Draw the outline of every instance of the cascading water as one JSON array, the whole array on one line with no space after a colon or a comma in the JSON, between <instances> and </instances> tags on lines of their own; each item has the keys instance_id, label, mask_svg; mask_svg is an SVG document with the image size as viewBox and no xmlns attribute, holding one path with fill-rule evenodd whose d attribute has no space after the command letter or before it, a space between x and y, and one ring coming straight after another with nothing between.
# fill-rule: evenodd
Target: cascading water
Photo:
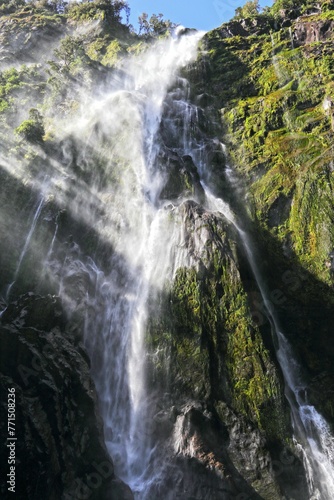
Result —
<instances>
[{"instance_id":1,"label":"cascading water","mask_svg":"<svg viewBox=\"0 0 334 500\"><path fill-rule=\"evenodd\" d=\"M75 276L86 276L87 281L93 284L82 298L81 307L85 308L85 344L90 355L94 380L97 388L105 430L106 443L115 463L117 474L130 485L137 498L143 498L157 471L146 473L154 447L150 437L150 397L146 389L146 365L145 328L147 320L147 303L150 294L159 290L180 266L189 264L189 258L182 244L182 229L170 215L170 207L165 207L167 201L158 201L166 180L166 172L159 166L161 150L158 134L166 95L169 87L175 81L179 69L189 63L196 57L198 41L203 34L195 34L160 42L143 54L127 61L110 85L112 89L101 101L92 105L79 124L80 133L87 136L86 151L104 134L113 145L108 161L113 176L104 192L96 185L96 194L107 208L106 221L96 220L98 231L113 245L113 255L108 267L112 270L109 275L100 270L92 259L84 259L75 243L69 248L64 263L48 254L49 265L59 282L59 292L70 310L77 309L79 293L75 298L70 286ZM97 131L97 136L90 132L103 109L103 131ZM109 110L107 117L105 111L107 106Z\"/></svg>"},{"instance_id":2,"label":"cascading water","mask_svg":"<svg viewBox=\"0 0 334 500\"><path fill-rule=\"evenodd\" d=\"M189 101L189 83L178 75L180 69L195 60L201 32L159 42L141 55L126 60L109 83L109 90L101 97L87 102L79 120L64 125L64 138L71 137L81 143L81 150L76 154L81 173L91 177L89 188L57 164L47 190L56 198L59 206L66 206L79 222L88 219L101 241L106 242L111 255L105 267L97 265L96 260L86 254L74 240L59 251L57 241L59 226L57 217L51 240L43 260L43 273L56 283L57 290L70 314L84 316L84 341L90 357L92 370L104 423L106 444L115 463L116 473L131 486L137 499L151 499L150 487L159 480L158 451L150 431L155 396L147 391L145 331L149 313L148 305L151 295L156 295L181 267L189 267L196 264L186 245L180 207L185 197L175 198L164 194L168 177L169 164L165 160L164 137L168 137L169 153L175 152L179 158L190 157L199 172L198 191L192 197L204 203L206 209L222 214L237 230L265 305L277 348L277 355L286 383L286 395L290 405L296 438L303 447L308 474L310 499L329 500L334 497L334 443L327 424L313 406L307 404L306 388L291 349L280 327L253 250L254 246L246 230L226 201L215 196L208 149L223 154L221 142L206 138L199 130L198 123L204 112ZM14 279L18 276L22 261L32 238L44 204L44 196L38 201L34 217L20 256ZM232 195L239 195L238 183L228 167L226 173ZM63 140L63 153L69 164L74 160L70 141Z\"/></svg>"},{"instance_id":3,"label":"cascading water","mask_svg":"<svg viewBox=\"0 0 334 500\"><path fill-rule=\"evenodd\" d=\"M240 236L247 257L261 294L271 326L277 350L276 354L282 370L286 386L286 396L290 406L292 415L292 420L295 436L301 445L308 482L310 496L311 500L330 500L334 494L334 439L331 433L329 426L325 420L316 410L313 406L307 404L307 388L301 377L301 369L296 360L291 347L281 330L274 307L271 302L259 267L254 256L253 245L246 231L241 228L229 206L223 200L215 198L207 188L208 201L212 209L221 213L235 226Z\"/></svg>"},{"instance_id":4,"label":"cascading water","mask_svg":"<svg viewBox=\"0 0 334 500\"><path fill-rule=\"evenodd\" d=\"M26 254L28 249L38 221L38 219L41 213L44 201L44 195L39 202L36 210L34 213L33 218L30 229L27 236L22 250L19 259L13 278L13 280L8 286L5 295L6 300L8 301L10 297L10 293L13 286L18 277L22 264L24 258Z\"/></svg>"}]
</instances>

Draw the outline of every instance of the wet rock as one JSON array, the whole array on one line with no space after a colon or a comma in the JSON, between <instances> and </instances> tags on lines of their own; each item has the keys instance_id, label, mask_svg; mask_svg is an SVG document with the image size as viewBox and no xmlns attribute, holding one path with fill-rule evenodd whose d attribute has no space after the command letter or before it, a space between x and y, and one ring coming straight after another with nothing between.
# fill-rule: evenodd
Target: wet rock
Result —
<instances>
[{"instance_id":1,"label":"wet rock","mask_svg":"<svg viewBox=\"0 0 334 500\"><path fill-rule=\"evenodd\" d=\"M164 174L168 178L160 195L161 200L174 200L192 197L202 202L204 198L204 191L200 183L200 178L196 167L190 155L181 157L174 151L166 149L160 158L163 165Z\"/></svg>"},{"instance_id":2,"label":"wet rock","mask_svg":"<svg viewBox=\"0 0 334 500\"><path fill-rule=\"evenodd\" d=\"M267 499L282 498L282 494L295 499L295 494L307 497L307 488L302 462L296 450L288 447L284 448L276 442L274 450L269 446L264 432L255 427L252 423L242 416L236 413L224 403L218 403L216 407L218 415L226 427L229 438L227 452L234 466L262 497Z\"/></svg>"},{"instance_id":3,"label":"wet rock","mask_svg":"<svg viewBox=\"0 0 334 500\"><path fill-rule=\"evenodd\" d=\"M10 324L18 328L34 328L43 331L47 331L51 328L57 327L61 329L65 328L66 319L62 309L60 298L56 296L47 296L43 297L37 296L31 292L21 296L15 301L9 304L2 316L2 324Z\"/></svg>"},{"instance_id":4,"label":"wet rock","mask_svg":"<svg viewBox=\"0 0 334 500\"><path fill-rule=\"evenodd\" d=\"M31 499L40 498L73 500L78 498L105 499L133 499L130 489L115 477L113 465L104 445L102 422L98 414L95 388L90 377L88 360L82 347L75 347L66 332L66 324L59 299L55 297L39 297L30 293L10 304L2 316L0 328L0 380L2 396L1 415L2 439L7 440L7 397L9 388L15 389L16 421L15 419L17 497ZM3 471L8 469L5 443L3 441L1 461ZM1 496L5 498L7 487L4 474L1 486Z\"/></svg>"},{"instance_id":5,"label":"wet rock","mask_svg":"<svg viewBox=\"0 0 334 500\"><path fill-rule=\"evenodd\" d=\"M215 409L200 401L190 401L174 410L175 418L173 427L168 440L161 443L162 452L164 463L159 478L151 488L149 492L152 498L156 498L158 494L167 499L184 498L216 500L230 500L238 498L250 498L259 500L265 498L273 500L281 498L272 473L272 466L270 457L265 447L265 440L261 434L248 423L245 428L245 432L241 437L237 453L239 457L244 455L244 461L241 466L237 468L234 453L236 449L236 433L241 429L243 420L240 416L232 415L231 411L227 409L224 416L225 421L221 420ZM251 484L253 478L254 488Z\"/></svg>"},{"instance_id":6,"label":"wet rock","mask_svg":"<svg viewBox=\"0 0 334 500\"><path fill-rule=\"evenodd\" d=\"M196 104L201 107L207 107L213 104L215 97L205 92L197 96L196 100Z\"/></svg>"}]
</instances>

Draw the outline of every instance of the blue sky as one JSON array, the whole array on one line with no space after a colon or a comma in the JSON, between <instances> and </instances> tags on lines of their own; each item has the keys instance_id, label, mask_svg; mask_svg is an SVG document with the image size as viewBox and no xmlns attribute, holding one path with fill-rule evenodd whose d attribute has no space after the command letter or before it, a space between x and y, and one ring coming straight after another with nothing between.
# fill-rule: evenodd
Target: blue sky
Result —
<instances>
[{"instance_id":1,"label":"blue sky","mask_svg":"<svg viewBox=\"0 0 334 500\"><path fill-rule=\"evenodd\" d=\"M130 21L137 31L137 21L138 17L142 12L146 12L150 15L153 13L157 14L162 13L164 17L184 26L201 30L209 30L218 27L219 25L233 17L236 8L246 3L246 0L128 0L131 11ZM272 5L272 0L260 0L261 7Z\"/></svg>"}]
</instances>

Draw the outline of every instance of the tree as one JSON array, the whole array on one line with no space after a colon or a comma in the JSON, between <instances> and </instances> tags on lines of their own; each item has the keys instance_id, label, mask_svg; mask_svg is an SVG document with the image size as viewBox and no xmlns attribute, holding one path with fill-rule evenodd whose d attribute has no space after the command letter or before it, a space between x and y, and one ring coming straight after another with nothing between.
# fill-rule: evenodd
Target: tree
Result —
<instances>
[{"instance_id":1,"label":"tree","mask_svg":"<svg viewBox=\"0 0 334 500\"><path fill-rule=\"evenodd\" d=\"M148 19L148 13L143 13L138 17L139 29L139 34L143 34L147 36L158 36L169 32L176 27L176 24L171 22L170 20L163 20L163 14L159 13L160 14L154 14Z\"/></svg>"},{"instance_id":2,"label":"tree","mask_svg":"<svg viewBox=\"0 0 334 500\"><path fill-rule=\"evenodd\" d=\"M259 0L249 0L251 1L247 1L243 7L238 7L235 11L235 17L236 19L253 17L259 14L260 10Z\"/></svg>"},{"instance_id":3,"label":"tree","mask_svg":"<svg viewBox=\"0 0 334 500\"><path fill-rule=\"evenodd\" d=\"M79 21L84 21L92 19L101 19L113 23L121 23L122 17L122 12L124 12L126 16L126 23L130 22L129 21L130 9L128 3L124 0L91 0L83 2L76 1L74 2L70 2L67 8L67 12L72 19Z\"/></svg>"},{"instance_id":4,"label":"tree","mask_svg":"<svg viewBox=\"0 0 334 500\"><path fill-rule=\"evenodd\" d=\"M69 35L62 39L59 49L55 49L54 53L56 56L59 62L51 61L48 62L52 70L56 72L63 73L69 72L76 66L80 64L87 59L81 40Z\"/></svg>"},{"instance_id":5,"label":"tree","mask_svg":"<svg viewBox=\"0 0 334 500\"><path fill-rule=\"evenodd\" d=\"M25 0L0 0L0 14L9 14L14 12L25 6L26 4Z\"/></svg>"},{"instance_id":6,"label":"tree","mask_svg":"<svg viewBox=\"0 0 334 500\"><path fill-rule=\"evenodd\" d=\"M19 135L25 139L29 142L34 143L42 143L44 134L45 134L45 130L43 124L43 119L41 115L37 109L31 109L29 112L29 119L22 122L19 127L15 128L15 134Z\"/></svg>"}]
</instances>

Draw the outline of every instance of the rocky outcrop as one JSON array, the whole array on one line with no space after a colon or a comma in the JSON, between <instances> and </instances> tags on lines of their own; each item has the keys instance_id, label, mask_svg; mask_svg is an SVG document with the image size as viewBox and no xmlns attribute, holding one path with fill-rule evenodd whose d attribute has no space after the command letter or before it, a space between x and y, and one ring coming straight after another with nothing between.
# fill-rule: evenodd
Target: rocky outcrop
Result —
<instances>
[{"instance_id":1,"label":"rocky outcrop","mask_svg":"<svg viewBox=\"0 0 334 500\"><path fill-rule=\"evenodd\" d=\"M307 17L303 18L300 18L294 23L292 31L292 36L295 46L307 44L329 40L333 37L333 33L334 23L332 20L310 20L309 22Z\"/></svg>"},{"instance_id":2,"label":"rocky outcrop","mask_svg":"<svg viewBox=\"0 0 334 500\"><path fill-rule=\"evenodd\" d=\"M147 492L153 499L159 495L169 500L186 493L188 497L201 498L208 500L263 499L278 500L282 498L307 498L307 489L301 458L286 445L269 451L264 432L260 430L244 417L234 412L229 406L222 402L214 406L205 402L192 400L180 405L171 405L174 396L170 394L164 397L164 407L157 412L153 419L151 431L159 450L150 466L159 472L159 477Z\"/></svg>"},{"instance_id":3,"label":"rocky outcrop","mask_svg":"<svg viewBox=\"0 0 334 500\"><path fill-rule=\"evenodd\" d=\"M246 494L253 498L279 499L281 494L289 495L298 490L307 491L301 460L292 444L287 445L291 431L287 406L283 394L283 385L279 371L273 362L268 347L261 338L259 330L251 320L252 314L250 299L244 291L257 285L249 284L250 278L245 269L245 258L238 250L236 233L228 222L220 215L208 212L195 202L187 201L178 207L176 217L182 217L184 232L180 247L186 248L190 267L178 269L172 285L157 304L153 304L149 324L150 366L152 389L159 387L165 398L159 398L160 409L154 417L153 434L172 463L182 458L182 485L187 485L189 495L196 489L205 492L203 498L233 498L237 495ZM196 477L198 467L202 476L192 485L188 483L188 474ZM284 464L284 452L293 458L291 464Z\"/></svg>"},{"instance_id":4,"label":"rocky outcrop","mask_svg":"<svg viewBox=\"0 0 334 500\"><path fill-rule=\"evenodd\" d=\"M27 294L8 306L2 315L0 329L1 403L1 454L2 471L1 498L10 498L5 471L9 472L8 453L5 440L8 436L7 427L7 400L9 388L15 391L15 454L16 497L34 499L38 498L75 500L79 498L129 500L133 498L130 489L115 477L113 465L104 445L102 421L98 413L95 389L90 377L88 359L83 346L75 345L58 297L51 296L42 297Z\"/></svg>"},{"instance_id":5,"label":"rocky outcrop","mask_svg":"<svg viewBox=\"0 0 334 500\"><path fill-rule=\"evenodd\" d=\"M256 17L238 20L234 20L222 25L218 30L222 38L228 38L236 36L248 37L254 35L260 35L268 32L274 25L273 19L268 18L258 16L260 17Z\"/></svg>"},{"instance_id":6,"label":"rocky outcrop","mask_svg":"<svg viewBox=\"0 0 334 500\"><path fill-rule=\"evenodd\" d=\"M32 63L40 63L45 60L46 56L58 45L59 41L68 31L65 26L66 22L62 16L57 16L46 18L45 15L35 13L28 9L20 14L1 18L0 21L0 64L3 69L14 65Z\"/></svg>"}]
</instances>

